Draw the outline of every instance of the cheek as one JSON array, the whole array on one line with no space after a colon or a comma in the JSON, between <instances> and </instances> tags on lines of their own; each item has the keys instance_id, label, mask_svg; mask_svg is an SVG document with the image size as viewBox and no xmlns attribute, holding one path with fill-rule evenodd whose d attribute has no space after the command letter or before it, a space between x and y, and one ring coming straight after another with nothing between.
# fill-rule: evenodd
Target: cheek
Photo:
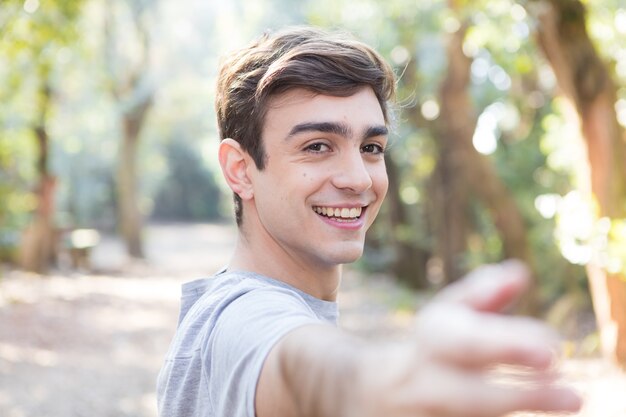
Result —
<instances>
[{"instance_id":1,"label":"cheek","mask_svg":"<svg viewBox=\"0 0 626 417\"><path fill-rule=\"evenodd\" d=\"M381 199L384 198L387 192L389 184L386 168L383 166L375 170L372 174L372 181L373 187Z\"/></svg>"},{"instance_id":2,"label":"cheek","mask_svg":"<svg viewBox=\"0 0 626 417\"><path fill-rule=\"evenodd\" d=\"M294 176L294 178L299 178L301 182L300 185L307 187L314 187L318 186L324 182L330 176L330 172L328 169L321 167L317 167L317 169L310 169L302 170L299 174Z\"/></svg>"}]
</instances>

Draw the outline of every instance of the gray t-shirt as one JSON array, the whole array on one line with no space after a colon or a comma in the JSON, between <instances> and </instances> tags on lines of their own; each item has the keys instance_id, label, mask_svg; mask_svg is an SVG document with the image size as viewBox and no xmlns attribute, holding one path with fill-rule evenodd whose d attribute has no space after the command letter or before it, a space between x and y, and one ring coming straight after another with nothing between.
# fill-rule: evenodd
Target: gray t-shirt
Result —
<instances>
[{"instance_id":1,"label":"gray t-shirt","mask_svg":"<svg viewBox=\"0 0 626 417\"><path fill-rule=\"evenodd\" d=\"M264 360L278 340L292 330L303 325L322 322L336 324L338 316L337 304L315 298L282 282L254 273L237 271L221 273L211 278L194 281L183 285L179 324L157 382L158 409L160 417L255 417L254 402L256 387Z\"/></svg>"}]
</instances>

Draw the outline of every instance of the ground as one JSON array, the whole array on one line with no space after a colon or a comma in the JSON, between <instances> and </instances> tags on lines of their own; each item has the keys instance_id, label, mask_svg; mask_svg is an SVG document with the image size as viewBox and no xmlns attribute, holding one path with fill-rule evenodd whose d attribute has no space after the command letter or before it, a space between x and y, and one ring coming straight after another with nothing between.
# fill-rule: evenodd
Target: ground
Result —
<instances>
[{"instance_id":1,"label":"ground","mask_svg":"<svg viewBox=\"0 0 626 417\"><path fill-rule=\"evenodd\" d=\"M226 262L236 239L233 227L218 225L159 225L147 229L147 262L129 262L118 240L105 236L92 255L92 269L88 272L71 271L62 261L60 268L44 277L5 268L0 277L0 417L156 417L155 379L176 324L180 284L215 271ZM347 271L340 295L341 326L369 338L400 337L412 321L412 310L424 300L397 286L388 276L365 277L352 268ZM579 417L626 417L626 376L613 365L596 357L565 359L562 364L565 382L581 390L587 402Z\"/></svg>"}]
</instances>

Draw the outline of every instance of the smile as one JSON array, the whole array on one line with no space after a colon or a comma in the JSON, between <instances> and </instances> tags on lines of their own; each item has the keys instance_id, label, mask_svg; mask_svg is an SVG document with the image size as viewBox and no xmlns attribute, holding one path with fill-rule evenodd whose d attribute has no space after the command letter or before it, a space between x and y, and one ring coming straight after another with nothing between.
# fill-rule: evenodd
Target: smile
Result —
<instances>
[{"instance_id":1,"label":"smile","mask_svg":"<svg viewBox=\"0 0 626 417\"><path fill-rule=\"evenodd\" d=\"M352 221L358 219L362 215L363 207L344 208L330 207L326 207L314 206L313 209L317 214L339 221Z\"/></svg>"}]
</instances>

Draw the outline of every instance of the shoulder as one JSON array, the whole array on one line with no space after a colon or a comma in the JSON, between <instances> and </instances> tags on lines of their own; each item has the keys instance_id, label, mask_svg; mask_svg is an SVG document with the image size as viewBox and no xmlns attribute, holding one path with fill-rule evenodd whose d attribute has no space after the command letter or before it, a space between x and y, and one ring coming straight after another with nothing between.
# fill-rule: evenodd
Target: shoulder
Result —
<instances>
[{"instance_id":1,"label":"shoulder","mask_svg":"<svg viewBox=\"0 0 626 417\"><path fill-rule=\"evenodd\" d=\"M225 325L229 327L245 324L250 325L260 320L275 319L303 316L322 319L328 315L332 316L333 305L318 305L321 300L311 300L311 297L279 281L255 273L237 271L220 274L208 279L196 281L186 285L183 289L183 299L188 298L191 304L181 320L179 328L195 328L202 327L206 336L216 327Z\"/></svg>"},{"instance_id":2,"label":"shoulder","mask_svg":"<svg viewBox=\"0 0 626 417\"><path fill-rule=\"evenodd\" d=\"M283 282L253 272L239 271L222 273L202 283L195 283L194 291L204 291L196 303L195 310L209 312L220 315L227 313L236 314L234 310L247 313L242 316L249 318L252 315L266 313L270 314L293 310L298 310L325 321L336 321L337 311L337 303L324 301L316 298Z\"/></svg>"},{"instance_id":3,"label":"shoulder","mask_svg":"<svg viewBox=\"0 0 626 417\"><path fill-rule=\"evenodd\" d=\"M309 296L281 282L260 275L237 272L220 280L212 291L215 296L220 297L219 306L215 311L219 316L217 325L251 325L257 322L261 324L266 321L274 322L283 320L288 321L297 318L319 319L318 309L316 305L311 303Z\"/></svg>"},{"instance_id":4,"label":"shoulder","mask_svg":"<svg viewBox=\"0 0 626 417\"><path fill-rule=\"evenodd\" d=\"M316 299L284 283L257 274L245 272L228 272L203 280L199 280L185 285L183 289L183 300L188 306L181 309L181 317L174 341L173 351L179 356L191 356L198 350L211 351L213 347L234 345L245 339L253 341L276 337L288 330L303 324L326 322L335 325L338 314L336 304Z\"/></svg>"}]
</instances>

